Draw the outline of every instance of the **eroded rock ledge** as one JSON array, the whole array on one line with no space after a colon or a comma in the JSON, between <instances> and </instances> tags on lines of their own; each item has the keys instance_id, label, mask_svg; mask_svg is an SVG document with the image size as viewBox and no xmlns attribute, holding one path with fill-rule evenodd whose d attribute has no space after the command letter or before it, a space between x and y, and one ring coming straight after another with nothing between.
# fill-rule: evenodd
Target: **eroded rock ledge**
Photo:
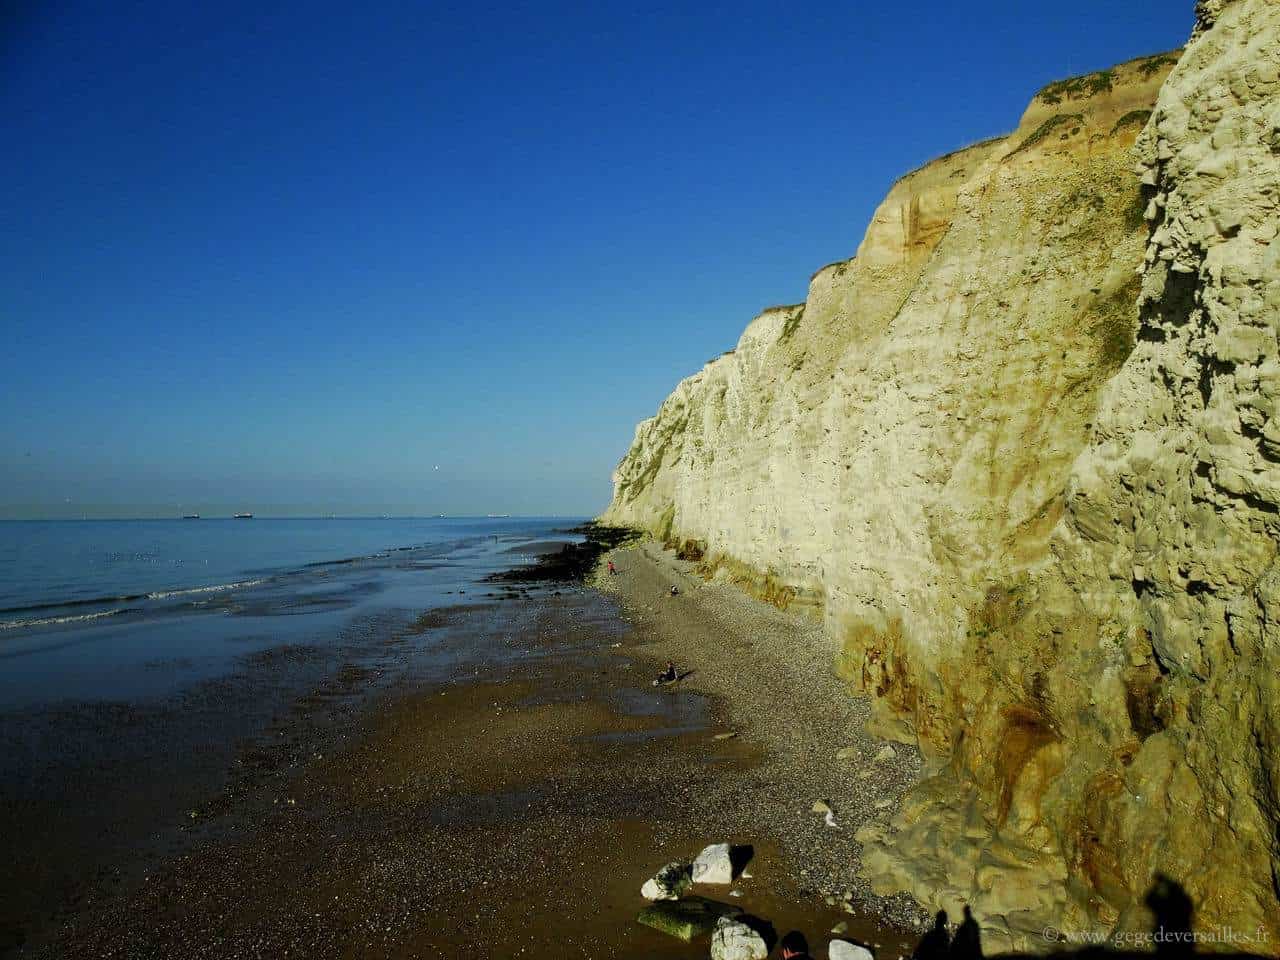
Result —
<instances>
[{"instance_id":1,"label":"eroded rock ledge","mask_svg":"<svg viewBox=\"0 0 1280 960\"><path fill-rule=\"evenodd\" d=\"M705 544L707 574L731 577L781 604L804 603L844 645L838 669L874 697L879 728L922 745L937 772L905 802L892 829L865 836L864 864L881 890L907 889L924 903L954 911L970 903L993 948L1035 949L1043 924L1119 930L1146 926L1142 895L1158 871L1181 881L1197 904L1199 923L1265 931L1280 949L1280 576L1274 563L1280 523L1280 261L1280 6L1268 0L1216 0L1200 4L1189 47L1044 88L1011 135L941 158L899 180L877 212L855 257L819 270L804 304L768 310L749 325L736 349L681 383L637 436L617 471L608 521L641 526L662 537Z\"/></svg>"}]
</instances>

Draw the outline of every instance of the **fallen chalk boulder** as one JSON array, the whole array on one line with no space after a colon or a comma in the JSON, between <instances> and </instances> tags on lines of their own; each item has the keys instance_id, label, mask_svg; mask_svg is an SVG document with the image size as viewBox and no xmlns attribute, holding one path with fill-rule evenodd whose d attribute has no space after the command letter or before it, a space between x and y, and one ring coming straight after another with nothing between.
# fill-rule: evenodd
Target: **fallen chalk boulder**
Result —
<instances>
[{"instance_id":1,"label":"fallen chalk boulder","mask_svg":"<svg viewBox=\"0 0 1280 960\"><path fill-rule=\"evenodd\" d=\"M712 934L710 952L711 960L765 960L768 955L768 946L760 934L745 923L723 916L717 921Z\"/></svg>"},{"instance_id":2,"label":"fallen chalk boulder","mask_svg":"<svg viewBox=\"0 0 1280 960\"><path fill-rule=\"evenodd\" d=\"M832 940L829 945L828 952L829 960L874 960L874 953L866 947L843 940Z\"/></svg>"},{"instance_id":3,"label":"fallen chalk boulder","mask_svg":"<svg viewBox=\"0 0 1280 960\"><path fill-rule=\"evenodd\" d=\"M730 845L726 842L705 847L694 861L692 869L692 879L694 883L713 884L729 884L735 879Z\"/></svg>"},{"instance_id":4,"label":"fallen chalk boulder","mask_svg":"<svg viewBox=\"0 0 1280 960\"><path fill-rule=\"evenodd\" d=\"M640 891L644 898L651 901L666 901L677 900L687 890L691 883L691 867L688 863L672 862L662 867L654 877L644 883Z\"/></svg>"}]
</instances>

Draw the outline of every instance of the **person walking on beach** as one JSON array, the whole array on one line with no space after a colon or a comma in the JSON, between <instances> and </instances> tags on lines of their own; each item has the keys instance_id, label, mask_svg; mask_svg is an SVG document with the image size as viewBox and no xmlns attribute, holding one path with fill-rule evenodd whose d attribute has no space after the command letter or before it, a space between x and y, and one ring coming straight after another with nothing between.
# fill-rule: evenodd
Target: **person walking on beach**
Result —
<instances>
[{"instance_id":1,"label":"person walking on beach","mask_svg":"<svg viewBox=\"0 0 1280 960\"><path fill-rule=\"evenodd\" d=\"M607 565L608 575L616 575L617 573L613 560L608 560Z\"/></svg>"}]
</instances>

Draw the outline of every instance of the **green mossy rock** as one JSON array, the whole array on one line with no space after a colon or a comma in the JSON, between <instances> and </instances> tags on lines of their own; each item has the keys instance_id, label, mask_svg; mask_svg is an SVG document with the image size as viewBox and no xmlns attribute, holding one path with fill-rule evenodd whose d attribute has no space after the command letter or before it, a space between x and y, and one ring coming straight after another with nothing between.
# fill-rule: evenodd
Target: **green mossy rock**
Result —
<instances>
[{"instance_id":1,"label":"green mossy rock","mask_svg":"<svg viewBox=\"0 0 1280 960\"><path fill-rule=\"evenodd\" d=\"M643 909L637 916L638 922L688 942L711 931L720 917L741 915L742 910L735 906L700 897L690 897L683 900L658 902Z\"/></svg>"}]
</instances>

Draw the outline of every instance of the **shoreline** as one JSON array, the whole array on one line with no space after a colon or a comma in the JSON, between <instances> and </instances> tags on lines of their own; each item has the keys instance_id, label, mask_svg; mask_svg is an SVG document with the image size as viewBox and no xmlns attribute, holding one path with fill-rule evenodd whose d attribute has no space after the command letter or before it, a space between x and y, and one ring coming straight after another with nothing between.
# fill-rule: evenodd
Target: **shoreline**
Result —
<instances>
[{"instance_id":1,"label":"shoreline","mask_svg":"<svg viewBox=\"0 0 1280 960\"><path fill-rule=\"evenodd\" d=\"M130 889L96 891L60 921L51 938L13 956L250 956L294 954L413 957L464 949L493 956L705 958L705 940L686 944L635 923L641 884L668 860L690 858L707 843L727 841L756 847L749 877L733 887L700 890L773 923L779 934L800 928L821 958L832 929L877 946L883 960L908 952L918 936L905 905L867 900L851 877L855 808L837 783L815 782L801 769L830 770L829 759L779 748L798 741L806 752L835 741L797 733L781 720L830 723L849 744L858 715L847 695L817 709L805 699L829 692L830 664L816 687L795 674L794 697L771 691L776 710L753 725L743 715L764 709L752 690L723 683L748 655L759 666L764 633L800 638L786 616L739 593L731 600L691 583L674 606L648 589L670 574L641 544L613 548L622 576L592 587L536 577L492 580L458 606L427 612L409 635L385 639L386 672L344 716L329 716L324 682L299 699L325 718L323 736L298 717L282 719L279 735L288 746L270 769L239 784L236 793L199 804L199 839L155 865ZM654 689L649 664L680 647L696 673L675 687ZM831 832L810 808L822 787L841 827ZM244 768L264 746L242 749L236 766Z\"/></svg>"}]
</instances>

